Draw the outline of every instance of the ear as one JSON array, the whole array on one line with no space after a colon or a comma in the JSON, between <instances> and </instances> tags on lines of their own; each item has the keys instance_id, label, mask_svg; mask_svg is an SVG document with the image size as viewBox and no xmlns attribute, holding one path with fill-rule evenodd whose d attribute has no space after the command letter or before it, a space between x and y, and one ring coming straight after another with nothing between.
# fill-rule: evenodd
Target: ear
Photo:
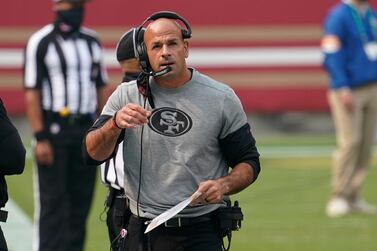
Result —
<instances>
[{"instance_id":1,"label":"ear","mask_svg":"<svg viewBox=\"0 0 377 251\"><path fill-rule=\"evenodd\" d=\"M185 58L188 58L189 54L189 44L187 40L184 40L184 46L185 54Z\"/></svg>"}]
</instances>

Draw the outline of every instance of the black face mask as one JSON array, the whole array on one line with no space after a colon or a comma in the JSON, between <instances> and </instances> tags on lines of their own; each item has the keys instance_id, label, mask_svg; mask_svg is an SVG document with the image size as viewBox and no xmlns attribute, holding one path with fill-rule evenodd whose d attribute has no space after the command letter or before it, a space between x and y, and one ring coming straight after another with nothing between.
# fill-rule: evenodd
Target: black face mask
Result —
<instances>
[{"instance_id":1,"label":"black face mask","mask_svg":"<svg viewBox=\"0 0 377 251\"><path fill-rule=\"evenodd\" d=\"M82 7L79 7L68 10L57 11L56 14L55 26L61 33L66 34L71 34L79 30L80 27L82 23L84 14L84 8Z\"/></svg>"},{"instance_id":2,"label":"black face mask","mask_svg":"<svg viewBox=\"0 0 377 251\"><path fill-rule=\"evenodd\" d=\"M140 73L136 72L127 72L129 73L125 73L125 75L123 77L122 82L129 82L133 80L136 80L138 77Z\"/></svg>"}]
</instances>

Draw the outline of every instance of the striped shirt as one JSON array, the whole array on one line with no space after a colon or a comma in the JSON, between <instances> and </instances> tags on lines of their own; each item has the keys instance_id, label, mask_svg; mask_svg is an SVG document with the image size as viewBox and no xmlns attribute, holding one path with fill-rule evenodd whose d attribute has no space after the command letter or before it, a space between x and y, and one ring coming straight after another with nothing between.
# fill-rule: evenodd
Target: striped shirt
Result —
<instances>
[{"instance_id":1,"label":"striped shirt","mask_svg":"<svg viewBox=\"0 0 377 251\"><path fill-rule=\"evenodd\" d=\"M44 27L32 35L27 44L25 52L24 69L24 87L28 89L39 89L42 93L42 109L47 111L58 112L67 107L72 114L84 114L95 113L97 106L97 88L104 86L107 81L107 74L103 62L103 54L101 46L94 32L85 28L81 28L79 33L75 36L64 38L55 30L53 25L49 24Z\"/></svg>"}]
</instances>

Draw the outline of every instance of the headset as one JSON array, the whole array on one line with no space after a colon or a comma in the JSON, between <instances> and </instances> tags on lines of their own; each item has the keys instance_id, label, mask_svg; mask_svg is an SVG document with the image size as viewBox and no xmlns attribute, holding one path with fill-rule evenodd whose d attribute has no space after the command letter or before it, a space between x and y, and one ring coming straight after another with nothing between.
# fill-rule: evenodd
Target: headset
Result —
<instances>
[{"instance_id":1,"label":"headset","mask_svg":"<svg viewBox=\"0 0 377 251\"><path fill-rule=\"evenodd\" d=\"M141 68L143 72L151 76L157 77L165 74L171 71L171 67L169 66L162 70L153 73L149 60L146 47L144 41L143 35L142 35L141 31L146 23L150 21L154 21L161 18L165 18L169 19L180 20L184 24L186 29L181 29L183 39L187 39L191 38L192 34L191 28L189 24L185 19L174 12L168 11L160 11L154 13L143 22L138 28L135 35L136 39L136 49L139 59Z\"/></svg>"}]
</instances>

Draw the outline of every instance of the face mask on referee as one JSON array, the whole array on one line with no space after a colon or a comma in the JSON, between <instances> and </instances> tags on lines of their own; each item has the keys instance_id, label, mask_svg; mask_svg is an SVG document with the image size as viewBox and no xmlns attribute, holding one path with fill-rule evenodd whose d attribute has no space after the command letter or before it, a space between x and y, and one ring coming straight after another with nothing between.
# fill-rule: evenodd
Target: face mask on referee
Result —
<instances>
[{"instance_id":1,"label":"face mask on referee","mask_svg":"<svg viewBox=\"0 0 377 251\"><path fill-rule=\"evenodd\" d=\"M82 7L78 7L68 10L61 10L56 12L56 16L55 25L59 31L63 34L71 34L79 30L80 27L82 23L84 14L84 8Z\"/></svg>"}]
</instances>

